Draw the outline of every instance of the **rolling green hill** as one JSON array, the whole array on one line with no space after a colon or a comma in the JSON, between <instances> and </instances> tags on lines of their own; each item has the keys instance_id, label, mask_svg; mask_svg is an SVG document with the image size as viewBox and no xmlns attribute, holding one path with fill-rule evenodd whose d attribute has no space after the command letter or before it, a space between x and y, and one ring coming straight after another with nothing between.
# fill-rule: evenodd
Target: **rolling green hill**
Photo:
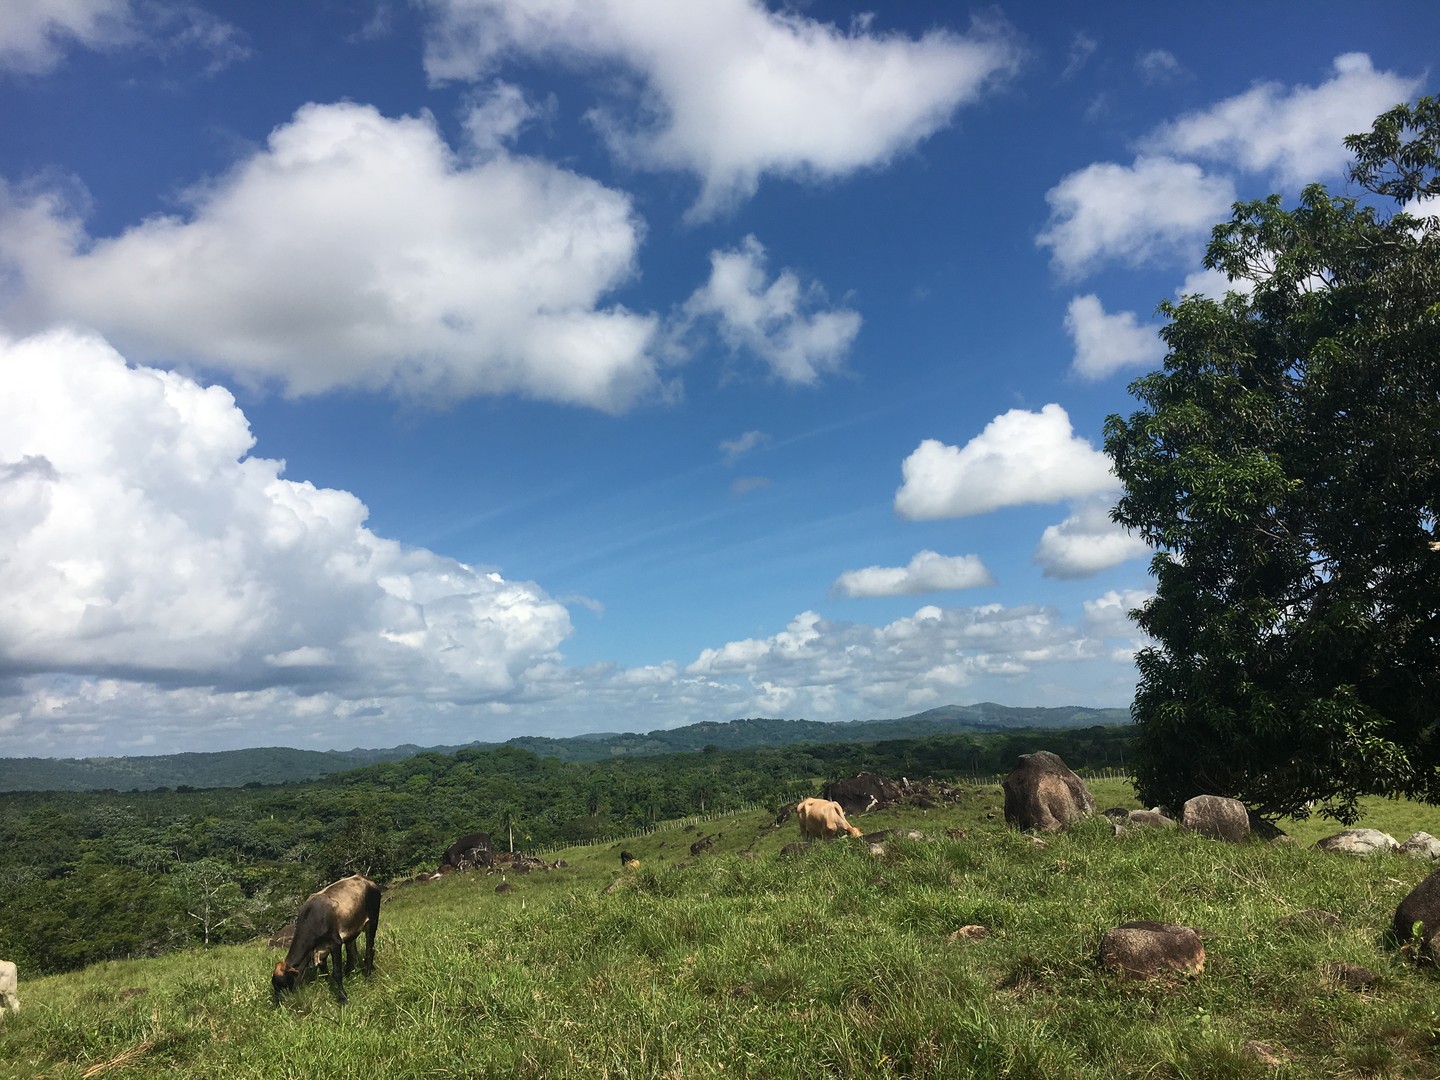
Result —
<instances>
[{"instance_id":1,"label":"rolling green hill","mask_svg":"<svg viewBox=\"0 0 1440 1080\"><path fill-rule=\"evenodd\" d=\"M866 830L918 830L925 839L889 839L880 851L846 839L783 855L797 831L760 812L731 814L619 842L557 852L564 867L521 875L457 874L430 885L391 885L382 906L375 975L345 980L351 1003L341 1008L322 979L272 1007L268 973L281 953L258 940L152 959L109 961L73 973L20 980L24 1010L4 1021L0 1077L126 1077L501 1076L523 1078L799 1078L992 1077L1093 1080L1120 1078L1420 1077L1437 1075L1435 973L1384 938L1396 904L1432 867L1392 854L1357 860L1292 845L1223 845L1180 830L1113 836L1102 818L1037 842L992 819L1002 793L984 786L944 809L879 811L856 819ZM1198 927L1207 953L1201 974L1130 982L1098 967L1098 942L1104 930L1140 918ZM1135 805L1120 781L1093 785L1099 803ZM639 856L638 870L620 869L621 847ZM716 840L698 857L689 847L704 835ZM1323 909L1333 920L1295 916Z\"/></svg>"},{"instance_id":2,"label":"rolling green hill","mask_svg":"<svg viewBox=\"0 0 1440 1080\"><path fill-rule=\"evenodd\" d=\"M1015 708L989 703L966 706L950 705L907 717L835 723L759 718L697 724L645 733L597 733L566 738L520 737L503 743L562 761L579 762L703 750L708 746L731 749L865 742L964 732L987 733L1026 728L1067 728L1128 724L1126 709L1056 708ZM402 747L325 752L278 747L172 755L75 759L0 758L0 791L75 791L234 787L304 781L381 762L401 760L422 752L450 753L463 747ZM470 748L500 745L476 742Z\"/></svg>"}]
</instances>

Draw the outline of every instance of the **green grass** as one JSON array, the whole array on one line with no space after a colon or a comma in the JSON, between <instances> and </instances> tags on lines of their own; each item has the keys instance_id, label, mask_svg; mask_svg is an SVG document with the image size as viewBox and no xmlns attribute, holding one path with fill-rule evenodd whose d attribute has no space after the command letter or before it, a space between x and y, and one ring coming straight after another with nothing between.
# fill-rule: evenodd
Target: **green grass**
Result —
<instances>
[{"instance_id":1,"label":"green grass","mask_svg":"<svg viewBox=\"0 0 1440 1080\"><path fill-rule=\"evenodd\" d=\"M918 828L930 841L891 841L879 857L852 840L819 845L796 857L778 854L797 834L760 812L563 854L566 869L511 878L513 892L496 894L497 876L456 875L431 885L392 888L385 897L374 977L347 979L351 1004L341 1009L322 980L273 1009L267 973L280 953L259 944L99 965L79 973L22 981L24 1011L0 1028L0 1076L507 1077L1433 1077L1440 1074L1440 981L1383 940L1396 904L1431 868L1393 855L1352 860L1291 845L1223 845L1174 830L1112 838L1100 819L1038 844L1004 827L999 788L989 788L944 811L879 813L859 819L865 829ZM1139 917L1181 922L1202 931L1207 969L1194 978L1127 983L1096 969L1095 952L1104 929ZM1364 994L1339 988L1325 972L1335 960L1363 964L1379 976ZM1321 907L1341 916L1339 929L1285 925L1284 916ZM1123 783L1092 783L1099 805L1136 805ZM1286 1064L1274 1070L1243 1050L1248 1039L1269 1043ZM707 833L722 833L709 852L692 858L689 844ZM981 940L951 939L967 923L990 929ZM621 871L622 846L640 857L639 870Z\"/></svg>"}]
</instances>

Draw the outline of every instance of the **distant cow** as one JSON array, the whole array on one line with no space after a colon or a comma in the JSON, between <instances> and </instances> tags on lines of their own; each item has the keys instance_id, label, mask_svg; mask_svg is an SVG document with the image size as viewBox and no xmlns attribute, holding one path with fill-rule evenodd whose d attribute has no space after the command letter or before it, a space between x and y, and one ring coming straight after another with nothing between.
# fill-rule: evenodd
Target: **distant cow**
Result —
<instances>
[{"instance_id":1,"label":"distant cow","mask_svg":"<svg viewBox=\"0 0 1440 1080\"><path fill-rule=\"evenodd\" d=\"M449 847L445 852L444 863L457 869L484 866L489 867L494 865L490 833L476 832L462 837Z\"/></svg>"},{"instance_id":2,"label":"distant cow","mask_svg":"<svg viewBox=\"0 0 1440 1080\"><path fill-rule=\"evenodd\" d=\"M807 839L821 838L826 839L847 835L853 837L862 836L861 830L850 825L840 804L829 800L810 797L800 801L796 807L801 835Z\"/></svg>"},{"instance_id":3,"label":"distant cow","mask_svg":"<svg viewBox=\"0 0 1440 1080\"><path fill-rule=\"evenodd\" d=\"M373 971L374 949L381 899L380 887L360 874L336 882L309 896L299 910L289 951L285 960L277 963L272 974L272 987L275 1004L279 1003L282 991L295 989L308 969L328 966L338 999L343 1005L348 999L343 986L343 978L354 966L357 951L356 940L363 931L366 935L365 974ZM341 950L346 954L342 963Z\"/></svg>"},{"instance_id":4,"label":"distant cow","mask_svg":"<svg viewBox=\"0 0 1440 1080\"><path fill-rule=\"evenodd\" d=\"M18 995L18 974L16 964L10 961L0 961L0 1017L7 1011L19 1012L20 1002Z\"/></svg>"}]
</instances>

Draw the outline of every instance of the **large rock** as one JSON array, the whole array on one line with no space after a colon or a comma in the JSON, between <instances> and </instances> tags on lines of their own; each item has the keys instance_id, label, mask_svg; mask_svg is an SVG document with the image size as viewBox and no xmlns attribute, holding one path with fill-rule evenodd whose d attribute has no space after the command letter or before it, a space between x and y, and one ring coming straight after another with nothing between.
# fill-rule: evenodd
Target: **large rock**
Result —
<instances>
[{"instance_id":1,"label":"large rock","mask_svg":"<svg viewBox=\"0 0 1440 1080\"><path fill-rule=\"evenodd\" d=\"M1425 832L1416 832L1401 843L1398 849L1400 854L1415 858L1427 859L1433 861L1440 859L1440 840Z\"/></svg>"},{"instance_id":2,"label":"large rock","mask_svg":"<svg viewBox=\"0 0 1440 1080\"><path fill-rule=\"evenodd\" d=\"M1194 975L1204 971L1205 953L1199 933L1192 928L1161 922L1144 920L1126 923L1105 933L1100 943L1099 962L1102 967L1120 973L1128 978L1148 978L1175 973Z\"/></svg>"},{"instance_id":3,"label":"large rock","mask_svg":"<svg viewBox=\"0 0 1440 1080\"><path fill-rule=\"evenodd\" d=\"M1095 812L1096 806L1094 799L1084 782L1055 754L1047 751L1038 752L1020 756L1016 768L1003 780L1004 798L1004 816L1007 823L1021 830L1059 831Z\"/></svg>"},{"instance_id":4,"label":"large rock","mask_svg":"<svg viewBox=\"0 0 1440 1080\"><path fill-rule=\"evenodd\" d=\"M1411 942L1416 935L1418 923L1419 953L1432 959L1436 959L1436 939L1440 934L1440 870L1436 870L1420 882L1397 906L1392 925L1392 931L1397 942L1403 945Z\"/></svg>"},{"instance_id":5,"label":"large rock","mask_svg":"<svg viewBox=\"0 0 1440 1080\"><path fill-rule=\"evenodd\" d=\"M1366 828L1344 830L1316 842L1313 846L1322 851L1341 853L1355 855L1366 855L1381 851L1396 851L1399 847L1398 842L1390 835L1378 830Z\"/></svg>"},{"instance_id":6,"label":"large rock","mask_svg":"<svg viewBox=\"0 0 1440 1080\"><path fill-rule=\"evenodd\" d=\"M461 870L487 868L493 865L493 860L490 834L485 832L476 832L463 836L447 848L443 860L443 864Z\"/></svg>"},{"instance_id":7,"label":"large rock","mask_svg":"<svg viewBox=\"0 0 1440 1080\"><path fill-rule=\"evenodd\" d=\"M1181 822L1184 827L1209 838L1235 843L1245 841L1250 835L1249 813L1245 805L1238 800L1216 795L1201 795L1190 799L1183 806Z\"/></svg>"},{"instance_id":8,"label":"large rock","mask_svg":"<svg viewBox=\"0 0 1440 1080\"><path fill-rule=\"evenodd\" d=\"M862 772L851 778L833 782L823 788L822 797L839 803L847 815L855 815L890 806L900 801L903 795L903 789L897 781L867 772Z\"/></svg>"}]
</instances>

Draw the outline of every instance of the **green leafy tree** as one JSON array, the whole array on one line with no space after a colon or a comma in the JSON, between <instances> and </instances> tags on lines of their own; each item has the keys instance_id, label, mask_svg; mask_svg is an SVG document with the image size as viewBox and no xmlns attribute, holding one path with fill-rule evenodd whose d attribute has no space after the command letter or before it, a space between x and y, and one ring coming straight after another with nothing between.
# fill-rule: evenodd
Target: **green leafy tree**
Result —
<instances>
[{"instance_id":1,"label":"green leafy tree","mask_svg":"<svg viewBox=\"0 0 1440 1080\"><path fill-rule=\"evenodd\" d=\"M1276 197L1236 205L1232 220L1215 228L1204 263L1253 291L1164 304L1165 367L1131 384L1142 410L1106 421L1106 448L1125 490L1112 516L1153 545L1156 595L1132 615L1155 643L1139 653L1137 777L1144 801L1170 804L1203 792L1237 796L1266 813L1304 815L1315 801L1323 814L1352 822L1362 793L1398 793L1440 803L1440 293L1440 224L1374 205L1376 195L1405 200L1436 194L1440 109L1433 98L1386 112L1368 134L1347 138L1360 197L1341 197L1312 184L1290 210Z\"/></svg>"}]
</instances>

